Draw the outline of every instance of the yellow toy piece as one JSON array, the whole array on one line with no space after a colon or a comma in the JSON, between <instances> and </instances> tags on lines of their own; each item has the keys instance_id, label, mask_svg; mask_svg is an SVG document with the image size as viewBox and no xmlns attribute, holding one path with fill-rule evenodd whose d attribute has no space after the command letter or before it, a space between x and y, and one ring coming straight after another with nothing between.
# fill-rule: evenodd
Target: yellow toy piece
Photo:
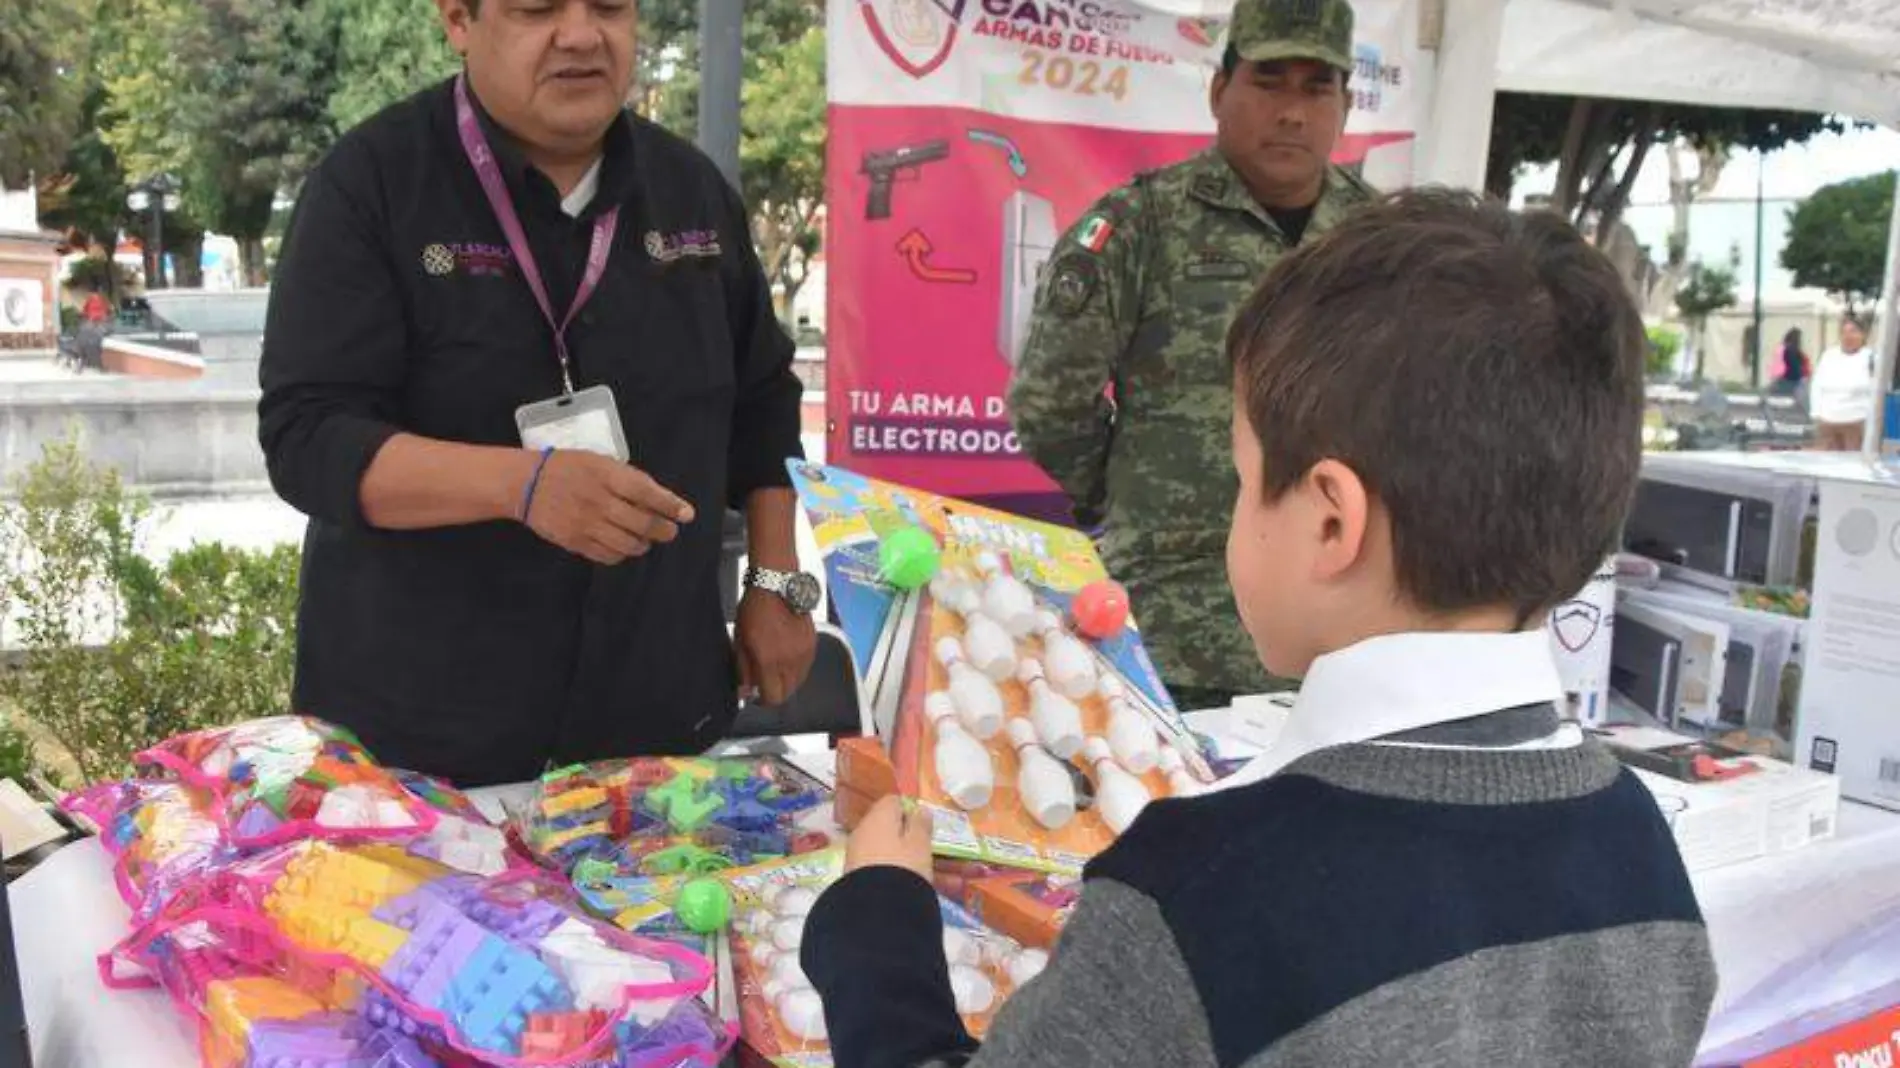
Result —
<instances>
[{"instance_id":1,"label":"yellow toy piece","mask_svg":"<svg viewBox=\"0 0 1900 1068\"><path fill-rule=\"evenodd\" d=\"M294 1020L326 1011L328 1007L298 988L273 976L244 976L217 980L207 984L204 994L207 1024L206 1043L207 1062L221 1065L242 1063L252 1023L268 1020Z\"/></svg>"},{"instance_id":2,"label":"yellow toy piece","mask_svg":"<svg viewBox=\"0 0 1900 1068\"><path fill-rule=\"evenodd\" d=\"M580 789L545 795L541 799L540 806L543 816L553 819L571 812L592 809L606 804L608 800L606 791L598 787L589 787Z\"/></svg>"}]
</instances>

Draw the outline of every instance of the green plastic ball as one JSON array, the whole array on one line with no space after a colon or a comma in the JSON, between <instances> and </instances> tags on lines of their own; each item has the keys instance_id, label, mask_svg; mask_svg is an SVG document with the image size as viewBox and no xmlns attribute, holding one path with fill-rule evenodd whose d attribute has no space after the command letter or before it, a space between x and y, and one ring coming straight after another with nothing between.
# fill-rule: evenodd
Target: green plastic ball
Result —
<instances>
[{"instance_id":1,"label":"green plastic ball","mask_svg":"<svg viewBox=\"0 0 1900 1068\"><path fill-rule=\"evenodd\" d=\"M879 540L879 561L882 578L892 586L904 590L915 590L929 583L939 570L941 559L939 546L927 531L915 525L906 525L890 532Z\"/></svg>"},{"instance_id":2,"label":"green plastic ball","mask_svg":"<svg viewBox=\"0 0 1900 1068\"><path fill-rule=\"evenodd\" d=\"M725 885L717 880L698 879L687 883L681 889L674 907L676 914L689 930L699 934L710 935L724 928L730 919L731 909L731 897Z\"/></svg>"}]
</instances>

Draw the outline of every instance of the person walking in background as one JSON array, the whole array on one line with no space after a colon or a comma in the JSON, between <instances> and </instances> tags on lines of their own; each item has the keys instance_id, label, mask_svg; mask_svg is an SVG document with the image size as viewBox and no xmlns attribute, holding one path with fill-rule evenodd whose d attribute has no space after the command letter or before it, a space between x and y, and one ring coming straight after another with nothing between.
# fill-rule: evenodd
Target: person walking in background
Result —
<instances>
[{"instance_id":1,"label":"person walking in background","mask_svg":"<svg viewBox=\"0 0 1900 1068\"><path fill-rule=\"evenodd\" d=\"M1776 366L1776 376L1771 386L1771 392L1776 395L1796 398L1805 404L1807 384L1812 376L1812 362L1803 347L1803 337L1800 329L1794 327L1786 333L1778 351Z\"/></svg>"},{"instance_id":2,"label":"person walking in background","mask_svg":"<svg viewBox=\"0 0 1900 1068\"><path fill-rule=\"evenodd\" d=\"M1841 320L1840 345L1825 350L1815 369L1811 386L1811 412L1816 425L1816 448L1825 451L1859 451L1862 447L1864 430L1874 402L1875 354L1872 346L1868 344L1865 322L1850 313Z\"/></svg>"}]
</instances>

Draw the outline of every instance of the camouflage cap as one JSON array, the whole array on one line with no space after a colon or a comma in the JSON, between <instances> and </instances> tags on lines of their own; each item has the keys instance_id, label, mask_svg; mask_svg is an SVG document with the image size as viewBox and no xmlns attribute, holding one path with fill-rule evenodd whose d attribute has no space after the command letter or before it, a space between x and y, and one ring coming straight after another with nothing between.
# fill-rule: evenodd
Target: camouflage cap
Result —
<instances>
[{"instance_id":1,"label":"camouflage cap","mask_svg":"<svg viewBox=\"0 0 1900 1068\"><path fill-rule=\"evenodd\" d=\"M1231 22L1229 40L1242 60L1258 62L1301 59L1318 61L1349 72L1352 66L1354 15L1350 0L1237 0Z\"/></svg>"}]
</instances>

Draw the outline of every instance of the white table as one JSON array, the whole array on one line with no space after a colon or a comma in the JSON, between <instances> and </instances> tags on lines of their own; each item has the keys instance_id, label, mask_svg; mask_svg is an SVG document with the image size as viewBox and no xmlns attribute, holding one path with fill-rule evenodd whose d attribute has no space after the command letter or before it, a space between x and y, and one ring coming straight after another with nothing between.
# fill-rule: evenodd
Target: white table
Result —
<instances>
[{"instance_id":1,"label":"white table","mask_svg":"<svg viewBox=\"0 0 1900 1068\"><path fill-rule=\"evenodd\" d=\"M198 1063L189 1031L159 993L110 991L99 985L94 959L124 936L128 913L114 891L106 854L95 839L62 850L10 887L13 920L36 1068L194 1068ZM1723 983L1706 1044L1710 1048L1746 1035L1774 1021L1728 1017L1721 1012L1786 963L1841 938L1870 917L1900 906L1900 815L1844 804L1838 838L1792 853L1702 874L1696 878ZM1900 979L1900 959L1879 962L1881 969L1853 968L1855 988L1811 990L1811 1004L1783 1006L1789 1013L1836 1002ZM477 798L487 807L505 789Z\"/></svg>"}]
</instances>

